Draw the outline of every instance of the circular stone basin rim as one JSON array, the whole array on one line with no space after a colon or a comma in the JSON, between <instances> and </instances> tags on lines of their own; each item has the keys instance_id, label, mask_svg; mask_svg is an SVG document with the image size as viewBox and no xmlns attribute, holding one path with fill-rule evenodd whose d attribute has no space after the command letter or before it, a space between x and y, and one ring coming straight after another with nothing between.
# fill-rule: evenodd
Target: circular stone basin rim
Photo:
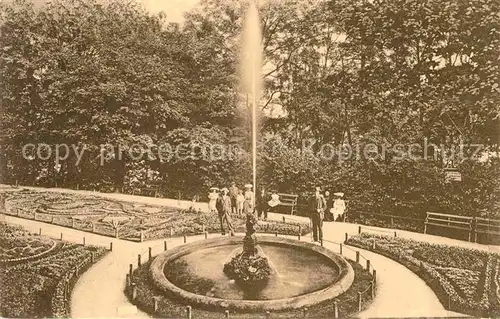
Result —
<instances>
[{"instance_id":1,"label":"circular stone basin rim","mask_svg":"<svg viewBox=\"0 0 500 319\"><path fill-rule=\"evenodd\" d=\"M269 300L241 300L225 299L210 297L193 293L180 288L167 279L164 273L164 268L167 263L196 250L236 244L242 244L243 236L236 236L203 240L180 246L162 253L155 257L150 266L150 277L156 287L169 294L179 298L189 304L198 305L206 308L223 310L228 309L251 312L262 311L275 311L296 309L314 305L334 298L346 292L352 284L354 280L354 271L351 265L347 262L345 258L323 247L313 244L279 237L263 236L258 236L258 243L289 246L301 249L311 250L325 257L337 265L339 272L339 276L338 280L326 288L306 294L289 298Z\"/></svg>"}]
</instances>

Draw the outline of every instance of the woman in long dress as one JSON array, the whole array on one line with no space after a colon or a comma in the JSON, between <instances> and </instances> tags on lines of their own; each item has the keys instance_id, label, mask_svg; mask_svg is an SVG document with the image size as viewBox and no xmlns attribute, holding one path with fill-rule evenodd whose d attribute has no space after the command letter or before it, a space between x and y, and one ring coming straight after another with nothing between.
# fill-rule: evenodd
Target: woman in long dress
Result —
<instances>
[{"instance_id":1,"label":"woman in long dress","mask_svg":"<svg viewBox=\"0 0 500 319\"><path fill-rule=\"evenodd\" d=\"M245 215L248 214L253 213L254 209L254 192L252 191L252 187L254 187L250 184L246 184L245 187L246 190L245 191L244 196L245 200L243 204L243 212Z\"/></svg>"},{"instance_id":2,"label":"woman in long dress","mask_svg":"<svg viewBox=\"0 0 500 319\"><path fill-rule=\"evenodd\" d=\"M344 211L345 213L345 207L346 209L345 203L343 199L344 193L339 192L334 194L337 198L335 199L333 203L333 207L331 210L333 214L333 221L336 221L338 218L343 217Z\"/></svg>"},{"instance_id":3,"label":"woman in long dress","mask_svg":"<svg viewBox=\"0 0 500 319\"><path fill-rule=\"evenodd\" d=\"M211 191L208 196L209 200L208 206L211 213L213 213L217 212L216 205L217 198L219 197L218 190L219 189L215 187L213 187L209 189Z\"/></svg>"}]
</instances>

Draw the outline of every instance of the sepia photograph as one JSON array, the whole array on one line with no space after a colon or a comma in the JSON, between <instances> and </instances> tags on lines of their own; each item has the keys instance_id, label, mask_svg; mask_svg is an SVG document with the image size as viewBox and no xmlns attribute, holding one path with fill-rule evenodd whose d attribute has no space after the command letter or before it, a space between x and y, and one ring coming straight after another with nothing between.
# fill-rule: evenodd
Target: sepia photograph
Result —
<instances>
[{"instance_id":1,"label":"sepia photograph","mask_svg":"<svg viewBox=\"0 0 500 319\"><path fill-rule=\"evenodd\" d=\"M500 0L0 0L0 318L20 318L331 319L340 318L500 318Z\"/></svg>"}]
</instances>

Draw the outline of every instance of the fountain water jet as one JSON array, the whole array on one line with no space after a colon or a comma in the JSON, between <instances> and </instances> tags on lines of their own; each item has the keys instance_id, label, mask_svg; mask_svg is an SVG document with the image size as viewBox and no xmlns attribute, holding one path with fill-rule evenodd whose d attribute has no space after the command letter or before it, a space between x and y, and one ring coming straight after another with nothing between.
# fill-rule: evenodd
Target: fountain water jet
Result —
<instances>
[{"instance_id":1,"label":"fountain water jet","mask_svg":"<svg viewBox=\"0 0 500 319\"><path fill-rule=\"evenodd\" d=\"M256 193L256 182L257 168L256 164L257 154L257 121L258 102L260 95L262 79L261 78L262 55L261 42L261 32L258 11L255 3L251 2L246 16L242 39L241 66L241 79L244 92L251 97L252 117L252 155L253 189ZM254 291L264 286L271 275L274 272L262 250L257 245L257 240L254 227L256 220L254 212L247 212L246 234L243 240L243 251L232 258L231 261L224 265L224 272L232 279L246 287L248 291ZM253 206L255 209L255 196L253 196Z\"/></svg>"},{"instance_id":2,"label":"fountain water jet","mask_svg":"<svg viewBox=\"0 0 500 319\"><path fill-rule=\"evenodd\" d=\"M244 95L245 94L251 98L252 121L252 161L253 183L253 191L257 191L256 187L257 165L256 167L257 151L257 136L258 114L258 103L260 96L262 85L261 71L262 63L261 32L259 16L255 2L252 1L247 12L242 36L242 40L240 66L240 77ZM255 206L255 195L254 197L254 208Z\"/></svg>"}]
</instances>

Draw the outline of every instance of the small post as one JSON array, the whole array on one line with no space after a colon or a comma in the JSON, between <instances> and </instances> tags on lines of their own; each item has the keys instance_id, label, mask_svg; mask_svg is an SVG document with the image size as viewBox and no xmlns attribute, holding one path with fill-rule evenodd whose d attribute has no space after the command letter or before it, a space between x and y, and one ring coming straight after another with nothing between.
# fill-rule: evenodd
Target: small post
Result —
<instances>
[{"instance_id":1,"label":"small post","mask_svg":"<svg viewBox=\"0 0 500 319\"><path fill-rule=\"evenodd\" d=\"M137 263L139 268L141 265L141 254L138 254Z\"/></svg>"},{"instance_id":2,"label":"small post","mask_svg":"<svg viewBox=\"0 0 500 319\"><path fill-rule=\"evenodd\" d=\"M129 287L130 289L131 281L130 274L127 273L126 276L126 289L128 292Z\"/></svg>"},{"instance_id":3,"label":"small post","mask_svg":"<svg viewBox=\"0 0 500 319\"><path fill-rule=\"evenodd\" d=\"M306 318L307 317L308 309L307 307L303 309L303 317Z\"/></svg>"},{"instance_id":4,"label":"small post","mask_svg":"<svg viewBox=\"0 0 500 319\"><path fill-rule=\"evenodd\" d=\"M136 283L131 283L132 291L132 300L135 301L137 297L137 290Z\"/></svg>"},{"instance_id":5,"label":"small post","mask_svg":"<svg viewBox=\"0 0 500 319\"><path fill-rule=\"evenodd\" d=\"M360 292L358 292L358 311L361 311L362 309L362 293Z\"/></svg>"},{"instance_id":6,"label":"small post","mask_svg":"<svg viewBox=\"0 0 500 319\"><path fill-rule=\"evenodd\" d=\"M35 210L33 213L33 218L36 222L37 218L37 213Z\"/></svg>"},{"instance_id":7,"label":"small post","mask_svg":"<svg viewBox=\"0 0 500 319\"><path fill-rule=\"evenodd\" d=\"M75 271L75 277L78 277L79 275L79 268L80 267L76 266Z\"/></svg>"},{"instance_id":8,"label":"small post","mask_svg":"<svg viewBox=\"0 0 500 319\"><path fill-rule=\"evenodd\" d=\"M76 189L77 190L79 190L79 184L77 182Z\"/></svg>"},{"instance_id":9,"label":"small post","mask_svg":"<svg viewBox=\"0 0 500 319\"><path fill-rule=\"evenodd\" d=\"M61 232L60 236L60 240L63 240L63 233Z\"/></svg>"},{"instance_id":10,"label":"small post","mask_svg":"<svg viewBox=\"0 0 500 319\"><path fill-rule=\"evenodd\" d=\"M185 244L187 241L187 236L184 234L183 239Z\"/></svg>"},{"instance_id":11,"label":"small post","mask_svg":"<svg viewBox=\"0 0 500 319\"><path fill-rule=\"evenodd\" d=\"M366 270L368 270L369 272L370 268L370 260L367 259L366 262Z\"/></svg>"},{"instance_id":12,"label":"small post","mask_svg":"<svg viewBox=\"0 0 500 319\"><path fill-rule=\"evenodd\" d=\"M51 222L53 225L54 221L54 217L52 214L51 218Z\"/></svg>"},{"instance_id":13,"label":"small post","mask_svg":"<svg viewBox=\"0 0 500 319\"><path fill-rule=\"evenodd\" d=\"M375 250L376 248L376 243L375 239L372 243L372 250Z\"/></svg>"},{"instance_id":14,"label":"small post","mask_svg":"<svg viewBox=\"0 0 500 319\"><path fill-rule=\"evenodd\" d=\"M202 232L205 232L206 228L205 224L202 224Z\"/></svg>"},{"instance_id":15,"label":"small post","mask_svg":"<svg viewBox=\"0 0 500 319\"><path fill-rule=\"evenodd\" d=\"M275 237L278 237L278 233L279 232L275 231Z\"/></svg>"},{"instance_id":16,"label":"small post","mask_svg":"<svg viewBox=\"0 0 500 319\"><path fill-rule=\"evenodd\" d=\"M145 232L141 231L140 236L140 242L143 242L144 240L144 233Z\"/></svg>"},{"instance_id":17,"label":"small post","mask_svg":"<svg viewBox=\"0 0 500 319\"><path fill-rule=\"evenodd\" d=\"M338 304L337 300L334 300L333 304L334 304L333 312L334 318L339 318L338 313Z\"/></svg>"},{"instance_id":18,"label":"small post","mask_svg":"<svg viewBox=\"0 0 500 319\"><path fill-rule=\"evenodd\" d=\"M110 242L110 251L113 251L113 242Z\"/></svg>"},{"instance_id":19,"label":"small post","mask_svg":"<svg viewBox=\"0 0 500 319\"><path fill-rule=\"evenodd\" d=\"M133 270L133 264L129 264L129 275L132 280Z\"/></svg>"},{"instance_id":20,"label":"small post","mask_svg":"<svg viewBox=\"0 0 500 319\"><path fill-rule=\"evenodd\" d=\"M156 312L158 311L159 305L158 301L159 301L157 297L155 295L153 298L153 311Z\"/></svg>"},{"instance_id":21,"label":"small post","mask_svg":"<svg viewBox=\"0 0 500 319\"><path fill-rule=\"evenodd\" d=\"M358 234L361 234L361 226L358 226Z\"/></svg>"},{"instance_id":22,"label":"small post","mask_svg":"<svg viewBox=\"0 0 500 319\"><path fill-rule=\"evenodd\" d=\"M397 233L398 232L394 231L394 238L397 238Z\"/></svg>"},{"instance_id":23,"label":"small post","mask_svg":"<svg viewBox=\"0 0 500 319\"><path fill-rule=\"evenodd\" d=\"M339 245L339 254L342 255L343 251L343 247L341 242Z\"/></svg>"},{"instance_id":24,"label":"small post","mask_svg":"<svg viewBox=\"0 0 500 319\"><path fill-rule=\"evenodd\" d=\"M282 217L283 223L287 222L286 221L285 216Z\"/></svg>"},{"instance_id":25,"label":"small post","mask_svg":"<svg viewBox=\"0 0 500 319\"><path fill-rule=\"evenodd\" d=\"M376 271L374 268L372 273L373 279L373 281L376 283L377 280Z\"/></svg>"},{"instance_id":26,"label":"small post","mask_svg":"<svg viewBox=\"0 0 500 319\"><path fill-rule=\"evenodd\" d=\"M167 241L164 241L164 251L168 250L167 249Z\"/></svg>"},{"instance_id":27,"label":"small post","mask_svg":"<svg viewBox=\"0 0 500 319\"><path fill-rule=\"evenodd\" d=\"M375 297L375 280L372 280L370 288L371 288L371 295L372 301Z\"/></svg>"},{"instance_id":28,"label":"small post","mask_svg":"<svg viewBox=\"0 0 500 319\"><path fill-rule=\"evenodd\" d=\"M358 251L356 251L356 263L359 263L360 259L360 252Z\"/></svg>"},{"instance_id":29,"label":"small post","mask_svg":"<svg viewBox=\"0 0 500 319\"><path fill-rule=\"evenodd\" d=\"M392 228L394 225L394 220L392 216L390 219L390 224Z\"/></svg>"},{"instance_id":30,"label":"small post","mask_svg":"<svg viewBox=\"0 0 500 319\"><path fill-rule=\"evenodd\" d=\"M118 228L115 228L115 238L119 238L119 235Z\"/></svg>"},{"instance_id":31,"label":"small post","mask_svg":"<svg viewBox=\"0 0 500 319\"><path fill-rule=\"evenodd\" d=\"M348 240L348 234L346 231L345 236L345 244Z\"/></svg>"},{"instance_id":32,"label":"small post","mask_svg":"<svg viewBox=\"0 0 500 319\"><path fill-rule=\"evenodd\" d=\"M86 244L86 239L87 238L83 237L83 246L87 245Z\"/></svg>"},{"instance_id":33,"label":"small post","mask_svg":"<svg viewBox=\"0 0 500 319\"><path fill-rule=\"evenodd\" d=\"M228 319L229 317L229 310L225 310L225 318Z\"/></svg>"},{"instance_id":34,"label":"small post","mask_svg":"<svg viewBox=\"0 0 500 319\"><path fill-rule=\"evenodd\" d=\"M148 260L151 260L152 258L152 249L153 248L149 247L148 256Z\"/></svg>"},{"instance_id":35,"label":"small post","mask_svg":"<svg viewBox=\"0 0 500 319\"><path fill-rule=\"evenodd\" d=\"M43 234L42 233L42 228L39 228L39 235Z\"/></svg>"},{"instance_id":36,"label":"small post","mask_svg":"<svg viewBox=\"0 0 500 319\"><path fill-rule=\"evenodd\" d=\"M323 247L323 238L321 238L320 241L321 247Z\"/></svg>"},{"instance_id":37,"label":"small post","mask_svg":"<svg viewBox=\"0 0 500 319\"><path fill-rule=\"evenodd\" d=\"M171 226L170 231L170 237L173 237L173 229Z\"/></svg>"},{"instance_id":38,"label":"small post","mask_svg":"<svg viewBox=\"0 0 500 319\"><path fill-rule=\"evenodd\" d=\"M205 239L209 238L208 237L208 232L206 231L205 230L204 235Z\"/></svg>"},{"instance_id":39,"label":"small post","mask_svg":"<svg viewBox=\"0 0 500 319\"><path fill-rule=\"evenodd\" d=\"M75 228L75 218L71 218L72 222L72 226L70 227Z\"/></svg>"},{"instance_id":40,"label":"small post","mask_svg":"<svg viewBox=\"0 0 500 319\"><path fill-rule=\"evenodd\" d=\"M192 317L192 308L191 306L187 306L186 309L187 319L191 319Z\"/></svg>"}]
</instances>

